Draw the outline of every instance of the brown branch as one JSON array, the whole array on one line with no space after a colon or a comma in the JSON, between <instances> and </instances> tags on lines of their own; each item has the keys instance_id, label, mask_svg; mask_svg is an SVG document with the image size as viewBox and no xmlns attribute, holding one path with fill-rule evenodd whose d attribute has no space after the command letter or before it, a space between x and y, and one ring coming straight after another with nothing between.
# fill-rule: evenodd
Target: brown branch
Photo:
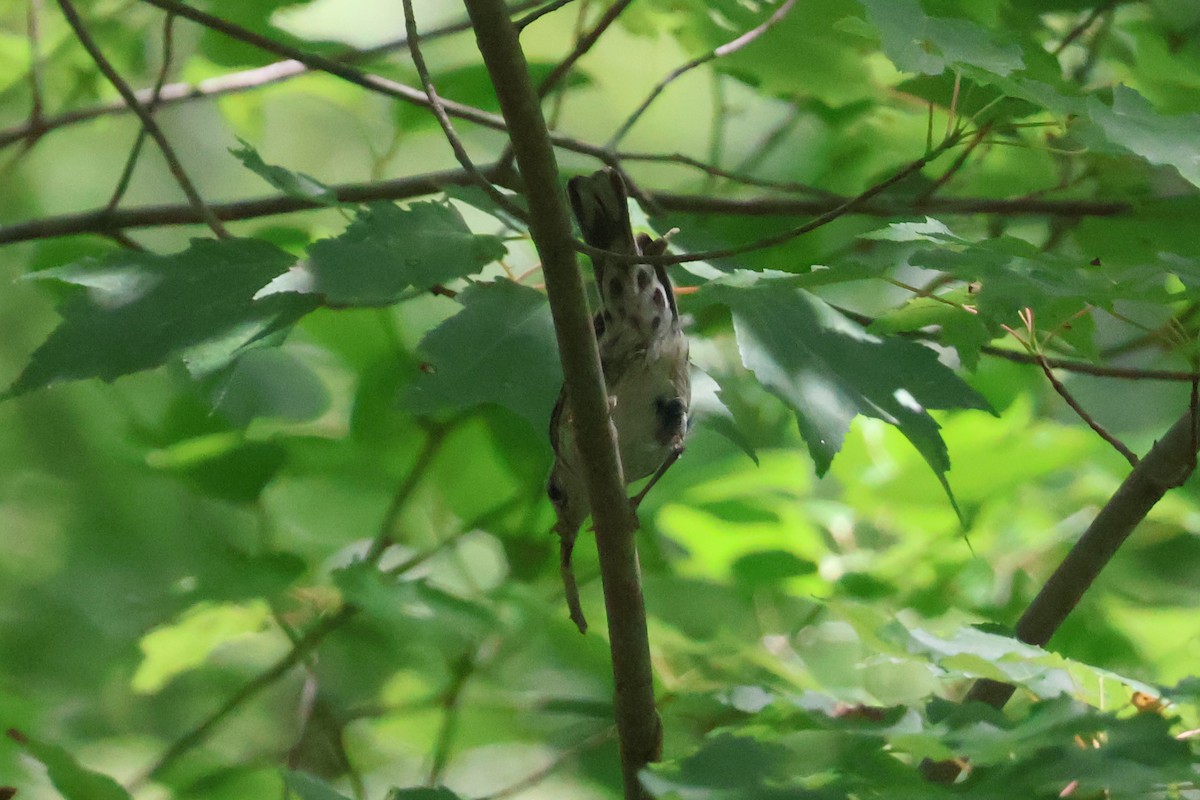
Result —
<instances>
[{"instance_id":1,"label":"brown branch","mask_svg":"<svg viewBox=\"0 0 1200 800\"><path fill-rule=\"evenodd\" d=\"M982 353L1021 364L1039 366L1043 362L1051 368L1095 376L1129 380L1151 380L1190 383L1200 378L1200 373L1192 371L1146 369L1130 367L1114 367L1064 359L1039 356L989 345L982 347Z\"/></svg>"},{"instance_id":2,"label":"brown branch","mask_svg":"<svg viewBox=\"0 0 1200 800\"><path fill-rule=\"evenodd\" d=\"M870 203L862 203L853 209L855 213L879 216L925 213L1023 215L1070 217L1117 216L1129 213L1134 209L1131 203L1118 201L1050 200L1035 198L974 198L966 197L944 198L934 197L918 203L912 198L899 197ZM655 201L667 210L685 213L749 216L790 216L825 212L848 200L844 196L823 200L780 197L747 198L743 199L714 197L702 195L682 195L664 192L654 194Z\"/></svg>"},{"instance_id":3,"label":"brown branch","mask_svg":"<svg viewBox=\"0 0 1200 800\"><path fill-rule=\"evenodd\" d=\"M509 128L516 161L525 182L534 244L541 258L563 366L567 396L575 422L575 430L595 526L603 580L615 685L615 714L619 735L625 800L646 798L638 777L640 769L659 756L662 730L656 709L646 621L634 536L638 523L627 498L594 333L573 245L571 226L560 191L553 149L517 36L500 0L466 0L480 49Z\"/></svg>"},{"instance_id":4,"label":"brown branch","mask_svg":"<svg viewBox=\"0 0 1200 800\"><path fill-rule=\"evenodd\" d=\"M206 205L188 176L172 147L150 113L144 108L131 89L100 50L81 20L71 0L57 0L65 18L78 39L107 80L112 84L132 111L137 115L149 136L155 140L165 160L172 175L201 219L210 227L217 236L223 238L229 235L222 224Z\"/></svg>"},{"instance_id":5,"label":"brown branch","mask_svg":"<svg viewBox=\"0 0 1200 800\"><path fill-rule=\"evenodd\" d=\"M1058 378L1053 374L1053 370L1044 357L1038 356L1038 363L1053 388L1068 405L1090 428L1115 449L1127 460L1132 467L1137 467L1138 457L1122 442L1113 435L1088 413Z\"/></svg>"},{"instance_id":6,"label":"brown branch","mask_svg":"<svg viewBox=\"0 0 1200 800\"><path fill-rule=\"evenodd\" d=\"M179 15L228 37L281 57L298 62L313 70L329 74L365 89L426 108L431 108L431 103L423 91L382 77L364 72L337 60L305 51L280 42L175 0L141 0L145 3ZM470 106L443 99L443 106L448 114L499 130L505 130L504 118Z\"/></svg>"},{"instance_id":7,"label":"brown branch","mask_svg":"<svg viewBox=\"0 0 1200 800\"><path fill-rule=\"evenodd\" d=\"M575 0L554 0L542 7L531 12L520 19L516 20L514 24L519 33L523 32L525 28L544 16L569 4Z\"/></svg>"},{"instance_id":8,"label":"brown branch","mask_svg":"<svg viewBox=\"0 0 1200 800\"><path fill-rule=\"evenodd\" d=\"M804 224L742 245L676 255L636 256L639 262L657 265L667 265L686 262L718 260L780 245L806 234L856 210L859 206L919 171L927 164L958 142L958 136L947 139L921 157L911 162L884 180L828 210ZM599 255L620 260L627 260L632 257L622 254L598 251L585 245L580 249L590 255Z\"/></svg>"},{"instance_id":9,"label":"brown branch","mask_svg":"<svg viewBox=\"0 0 1200 800\"><path fill-rule=\"evenodd\" d=\"M622 123L607 143L607 148L614 149L645 112L670 84L690 71L714 60L736 52L759 38L783 19L795 4L796 0L786 0L783 4L764 21L749 31L674 69L658 83L641 103Z\"/></svg>"},{"instance_id":10,"label":"brown branch","mask_svg":"<svg viewBox=\"0 0 1200 800\"><path fill-rule=\"evenodd\" d=\"M1015 635L1021 642L1044 647L1126 539L1169 490L1183 484L1196 468L1196 414L1190 407L1129 474L1046 582L1016 625ZM1016 690L1012 685L989 679L980 679L966 695L966 701L981 701L998 709L1003 707ZM956 762L927 762L921 765L922 773L931 780L952 783L961 770Z\"/></svg>"},{"instance_id":11,"label":"brown branch","mask_svg":"<svg viewBox=\"0 0 1200 800\"><path fill-rule=\"evenodd\" d=\"M176 15L168 13L163 20L163 42L162 63L157 77L146 106L147 113L152 114L156 111L160 104L161 93L172 63L174 44L174 23ZM116 208L126 192L147 136L147 129L141 126L128 156L124 167L106 207L110 209Z\"/></svg>"},{"instance_id":12,"label":"brown branch","mask_svg":"<svg viewBox=\"0 0 1200 800\"><path fill-rule=\"evenodd\" d=\"M122 230L199 223L204 220L188 205L160 205L118 210L101 209L33 219L0 227L0 245L77 234L111 235ZM884 217L921 213L1067 216L1114 216L1130 212L1131 205L1119 202L982 199L966 198L932 199L917 206L904 206L904 198L880 199L855 206L843 213ZM667 213L772 215L821 214L847 204L841 195L828 199L760 198L751 201L649 191L647 199ZM393 180L343 184L330 187L340 201L349 203L405 199L435 193L449 186L470 185L471 179L461 168L417 175ZM224 221L239 221L326 207L300 198L280 195L208 205L217 218ZM501 179L495 165L481 167L481 172L492 181Z\"/></svg>"},{"instance_id":13,"label":"brown branch","mask_svg":"<svg viewBox=\"0 0 1200 800\"><path fill-rule=\"evenodd\" d=\"M0 228L0 245L23 241L86 233L110 236L123 230L174 225L202 223L194 208L186 205L161 205L130 209L102 209L31 220ZM332 189L340 202L359 203L381 200L399 200L436 193L448 186L470 185L471 178L461 168L384 181L340 185ZM210 205L213 214L223 221L246 220L307 210L320 210L328 207L306 200L282 195L273 195L267 197ZM492 167L484 167L484 175L492 174Z\"/></svg>"},{"instance_id":14,"label":"brown branch","mask_svg":"<svg viewBox=\"0 0 1200 800\"><path fill-rule=\"evenodd\" d=\"M520 220L527 221L528 216L523 209L497 189L472 161L447 114L442 100L437 93L420 47L420 37L416 23L412 0L402 0L409 51L434 115L458 162L477 186L505 211Z\"/></svg>"}]
</instances>

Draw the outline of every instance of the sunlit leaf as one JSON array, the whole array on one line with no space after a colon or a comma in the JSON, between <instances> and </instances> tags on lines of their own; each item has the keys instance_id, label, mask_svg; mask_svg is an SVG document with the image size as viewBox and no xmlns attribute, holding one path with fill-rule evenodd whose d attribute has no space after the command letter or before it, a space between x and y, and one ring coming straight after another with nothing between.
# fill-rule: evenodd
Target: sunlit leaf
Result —
<instances>
[{"instance_id":1,"label":"sunlit leaf","mask_svg":"<svg viewBox=\"0 0 1200 800\"><path fill-rule=\"evenodd\" d=\"M743 361L769 389L796 411L797 421L820 475L827 470L853 418L860 413L896 425L915 446L942 481L950 463L936 423L928 414L926 408L988 408L987 403L939 361L933 351L909 341L879 338L866 333L818 299L801 291L768 286L737 290L713 286L712 293L731 307Z\"/></svg>"},{"instance_id":2,"label":"sunlit leaf","mask_svg":"<svg viewBox=\"0 0 1200 800\"><path fill-rule=\"evenodd\" d=\"M153 693L159 691L178 674L202 665L218 647L236 638L257 632L269 618L270 612L265 603L254 602L244 605L214 605L202 604L189 610L177 622L159 627L145 635L140 643L143 659L132 679L132 688L139 693Z\"/></svg>"}]
</instances>

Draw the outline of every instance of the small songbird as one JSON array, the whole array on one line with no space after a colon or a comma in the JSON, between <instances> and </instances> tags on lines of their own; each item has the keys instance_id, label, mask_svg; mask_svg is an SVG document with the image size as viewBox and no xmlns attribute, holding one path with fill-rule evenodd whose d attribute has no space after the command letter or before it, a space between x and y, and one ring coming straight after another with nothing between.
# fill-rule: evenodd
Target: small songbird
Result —
<instances>
[{"instance_id":1,"label":"small songbird","mask_svg":"<svg viewBox=\"0 0 1200 800\"><path fill-rule=\"evenodd\" d=\"M664 265L649 265L630 260L592 256L601 307L593 319L613 423L616 428L625 481L629 483L653 475L652 479L633 502L635 508L647 491L683 451L691 396L687 339L683 333L673 290ZM571 618L583 633L587 625L580 606L571 561L576 535L590 508L564 387L552 414L549 434L555 457L546 490L558 516L554 530L561 538L561 570ZM617 172L606 169L568 181L568 198L584 239L590 246L622 255L659 255L666 251L666 241L632 233L625 183Z\"/></svg>"}]
</instances>

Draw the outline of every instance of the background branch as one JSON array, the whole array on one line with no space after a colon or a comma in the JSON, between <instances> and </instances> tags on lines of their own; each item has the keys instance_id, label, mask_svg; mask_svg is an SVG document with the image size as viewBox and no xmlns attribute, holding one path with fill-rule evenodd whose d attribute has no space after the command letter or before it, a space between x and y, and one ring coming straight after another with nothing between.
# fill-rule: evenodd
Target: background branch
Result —
<instances>
[{"instance_id":1,"label":"background branch","mask_svg":"<svg viewBox=\"0 0 1200 800\"><path fill-rule=\"evenodd\" d=\"M603 580L615 687L615 714L619 735L625 800L645 797L637 772L661 751L661 726L655 705L646 620L634 536L638 524L627 497L592 324L573 247L570 224L561 194L553 149L515 30L499 0L466 0L479 46L512 135L513 152L525 183L534 243L541 258L565 376L566 392L573 416L595 527Z\"/></svg>"},{"instance_id":2,"label":"background branch","mask_svg":"<svg viewBox=\"0 0 1200 800\"><path fill-rule=\"evenodd\" d=\"M229 236L220 221L205 204L165 136L150 113L144 108L131 89L100 50L87 30L70 0L58 0L59 6L76 36L107 80L112 84L132 111L138 116L146 133L153 138L161 151L171 173L202 221L209 226L218 237L223 238Z\"/></svg>"},{"instance_id":3,"label":"background branch","mask_svg":"<svg viewBox=\"0 0 1200 800\"><path fill-rule=\"evenodd\" d=\"M190 205L159 205L121 209L102 209L38 218L0 227L0 245L79 234L111 235L129 229L203 223L201 216ZM932 199L916 205L905 205L905 198L878 198L848 207L841 214L887 217L906 214L991 214L1009 216L1115 217L1133 210L1131 204L1119 202L984 199L976 198ZM768 198L741 200L663 192L645 191L647 198L663 212L721 215L786 216L805 214L826 214L847 205L848 199L837 195L828 199ZM472 185L471 176L459 168L382 181L341 184L330 187L340 202L355 203L382 200L403 200L435 193L451 186ZM325 209L319 204L287 195L274 195L254 199L208 204L215 217L224 221L248 220L300 211ZM480 173L495 183L504 179L496 164L481 166Z\"/></svg>"}]
</instances>

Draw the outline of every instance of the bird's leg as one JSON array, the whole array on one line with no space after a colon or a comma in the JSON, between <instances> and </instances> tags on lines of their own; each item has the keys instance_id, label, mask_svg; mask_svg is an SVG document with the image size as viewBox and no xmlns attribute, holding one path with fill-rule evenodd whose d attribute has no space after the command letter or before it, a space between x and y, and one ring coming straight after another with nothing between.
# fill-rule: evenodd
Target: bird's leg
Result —
<instances>
[{"instance_id":1,"label":"bird's leg","mask_svg":"<svg viewBox=\"0 0 1200 800\"><path fill-rule=\"evenodd\" d=\"M677 442L672 448L663 462L638 494L631 499L631 507L636 512L642 501L651 489L662 477L666 472L679 458L683 454L685 447L681 442Z\"/></svg>"},{"instance_id":2,"label":"bird's leg","mask_svg":"<svg viewBox=\"0 0 1200 800\"><path fill-rule=\"evenodd\" d=\"M572 558L573 550L577 535L577 531L565 533L559 529L560 543L560 571L570 618L574 622L581 633L586 633L587 627L587 622L582 610L578 588L573 569Z\"/></svg>"}]
</instances>

